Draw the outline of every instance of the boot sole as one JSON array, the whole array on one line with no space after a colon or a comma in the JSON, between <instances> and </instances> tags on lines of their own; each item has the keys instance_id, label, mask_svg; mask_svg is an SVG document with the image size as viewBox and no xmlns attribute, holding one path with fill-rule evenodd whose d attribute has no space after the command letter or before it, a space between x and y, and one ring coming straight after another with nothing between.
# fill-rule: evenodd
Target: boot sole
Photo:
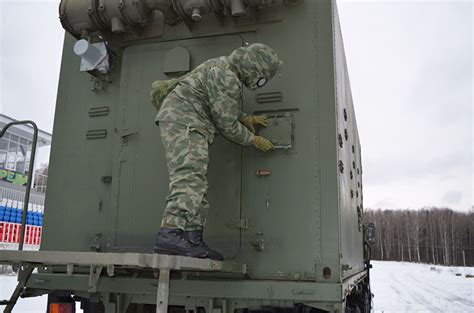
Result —
<instances>
[{"instance_id":1,"label":"boot sole","mask_svg":"<svg viewBox=\"0 0 474 313\"><path fill-rule=\"evenodd\" d=\"M194 256L190 255L182 254L179 253L174 251L161 249L159 250L155 249L154 252L155 253L165 255L172 255L189 257L196 258L204 259L208 259L216 261L224 261L224 258L212 258L207 255L205 256Z\"/></svg>"},{"instance_id":2,"label":"boot sole","mask_svg":"<svg viewBox=\"0 0 474 313\"><path fill-rule=\"evenodd\" d=\"M154 249L154 253L168 255L173 255L189 257L205 259L208 258L208 255L200 256L195 256L187 254L184 254L173 250L161 249Z\"/></svg>"}]
</instances>

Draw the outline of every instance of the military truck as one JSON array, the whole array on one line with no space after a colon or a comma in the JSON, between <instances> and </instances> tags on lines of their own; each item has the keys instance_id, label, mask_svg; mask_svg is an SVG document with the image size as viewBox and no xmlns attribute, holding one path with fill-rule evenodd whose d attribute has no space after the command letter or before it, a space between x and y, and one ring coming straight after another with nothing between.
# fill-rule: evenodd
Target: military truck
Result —
<instances>
[{"instance_id":1,"label":"military truck","mask_svg":"<svg viewBox=\"0 0 474 313\"><path fill-rule=\"evenodd\" d=\"M371 305L369 277L370 256L365 227L362 223L363 205L361 151L336 3L329 0L62 0L59 7L60 21L66 31L65 35L55 117L41 251L0 251L0 262L15 265L19 272L19 284L5 310L10 312L18 298L48 295L47 312L74 312L74 302L80 301L84 312L204 312L208 313L267 312L369 312ZM256 92L243 88L242 107L243 112L266 115L270 125L259 133L270 139L277 149L266 153L232 144L220 136L210 148L209 182L210 188L208 196L211 206L205 238L212 247L224 253L225 261L152 254L154 237L158 231L168 189L167 169L158 129L154 123L156 112L148 99L152 81L182 76L207 59L229 54L234 48L261 41L275 49L284 63L279 75Z\"/></svg>"}]
</instances>

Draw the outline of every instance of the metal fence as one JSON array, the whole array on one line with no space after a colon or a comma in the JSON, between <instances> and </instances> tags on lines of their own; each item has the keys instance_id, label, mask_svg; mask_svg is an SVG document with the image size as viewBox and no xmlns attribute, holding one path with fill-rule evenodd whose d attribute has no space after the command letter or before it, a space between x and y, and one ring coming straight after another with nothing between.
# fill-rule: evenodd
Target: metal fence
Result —
<instances>
[{"instance_id":1,"label":"metal fence","mask_svg":"<svg viewBox=\"0 0 474 313\"><path fill-rule=\"evenodd\" d=\"M22 202L24 201L25 191L14 190L2 187L0 187L0 198L15 201ZM43 206L44 208L45 198L44 194L41 195L32 193L31 195L30 193L30 204L34 204L36 205Z\"/></svg>"}]
</instances>

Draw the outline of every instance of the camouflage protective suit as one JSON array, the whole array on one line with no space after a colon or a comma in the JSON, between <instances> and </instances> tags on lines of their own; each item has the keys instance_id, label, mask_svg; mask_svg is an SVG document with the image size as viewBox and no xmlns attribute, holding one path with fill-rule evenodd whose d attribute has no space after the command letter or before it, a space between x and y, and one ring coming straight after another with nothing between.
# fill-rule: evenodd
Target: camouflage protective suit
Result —
<instances>
[{"instance_id":1,"label":"camouflage protective suit","mask_svg":"<svg viewBox=\"0 0 474 313\"><path fill-rule=\"evenodd\" d=\"M206 198L208 187L206 176L209 162L208 147L213 141L215 134L220 134L236 144L249 147L254 141L256 136L239 121L245 114L239 110L242 93L242 82L251 89L256 89L275 75L281 62L272 48L262 44L253 44L249 46L238 48L228 56L211 59L203 63L182 79L163 101L155 120L159 126L161 138L165 151L170 181L169 185L170 193L166 200L166 207L161 225L167 227L177 227L187 231L201 229L205 226L209 204Z\"/></svg>"}]
</instances>

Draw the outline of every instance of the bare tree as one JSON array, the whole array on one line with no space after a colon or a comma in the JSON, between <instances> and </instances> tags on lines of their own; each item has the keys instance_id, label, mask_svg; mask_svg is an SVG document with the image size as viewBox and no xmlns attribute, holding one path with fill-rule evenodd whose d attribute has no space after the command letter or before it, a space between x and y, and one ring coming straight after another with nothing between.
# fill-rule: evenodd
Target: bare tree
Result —
<instances>
[{"instance_id":1,"label":"bare tree","mask_svg":"<svg viewBox=\"0 0 474 313\"><path fill-rule=\"evenodd\" d=\"M411 261L450 265L463 265L464 263L468 266L474 264L474 209L467 213L456 212L446 208L423 208L419 210L366 210L364 218L366 223L371 222L376 223L377 243L372 247L374 259L385 260L392 260Z\"/></svg>"}]
</instances>

